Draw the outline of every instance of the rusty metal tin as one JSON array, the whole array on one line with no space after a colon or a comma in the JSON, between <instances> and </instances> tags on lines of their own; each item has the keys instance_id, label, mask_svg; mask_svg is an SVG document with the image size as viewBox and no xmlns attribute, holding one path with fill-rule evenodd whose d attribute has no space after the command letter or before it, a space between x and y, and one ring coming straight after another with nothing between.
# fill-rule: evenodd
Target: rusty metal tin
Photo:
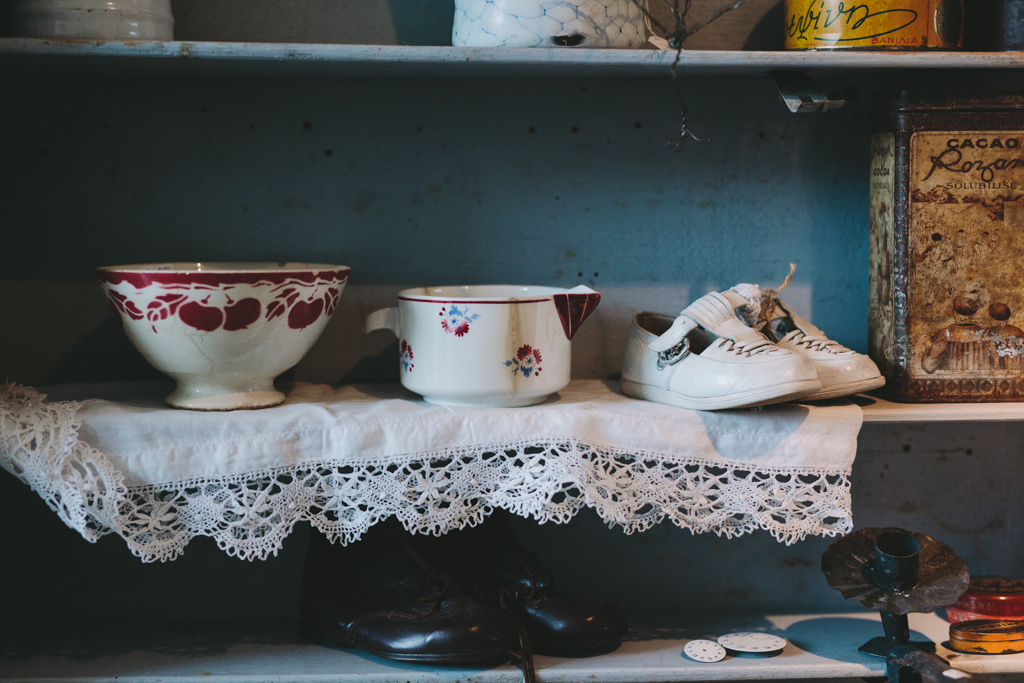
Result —
<instances>
[{"instance_id":1,"label":"rusty metal tin","mask_svg":"<svg viewBox=\"0 0 1024 683\"><path fill-rule=\"evenodd\" d=\"M1024 400L1024 275L1019 266L1024 260L1024 168L1024 95L1014 94L980 96L905 92L877 98L873 121L870 210L869 351L887 379L886 391L893 399L911 402L980 402Z\"/></svg>"},{"instance_id":2,"label":"rusty metal tin","mask_svg":"<svg viewBox=\"0 0 1024 683\"><path fill-rule=\"evenodd\" d=\"M968 589L951 608L961 614L971 614L973 619L1024 619L1024 581L996 576L971 577ZM950 621L965 621L970 619L957 619L949 618Z\"/></svg>"},{"instance_id":3,"label":"rusty metal tin","mask_svg":"<svg viewBox=\"0 0 1024 683\"><path fill-rule=\"evenodd\" d=\"M785 12L786 20L784 45L786 49L803 49L928 50L932 49L953 50L963 48L963 0L861 0L860 4L834 0L785 0Z\"/></svg>"},{"instance_id":4,"label":"rusty metal tin","mask_svg":"<svg viewBox=\"0 0 1024 683\"><path fill-rule=\"evenodd\" d=\"M1008 620L978 620L951 624L949 634L949 648L955 651L974 654L1010 654L1024 652L1024 622Z\"/></svg>"}]
</instances>

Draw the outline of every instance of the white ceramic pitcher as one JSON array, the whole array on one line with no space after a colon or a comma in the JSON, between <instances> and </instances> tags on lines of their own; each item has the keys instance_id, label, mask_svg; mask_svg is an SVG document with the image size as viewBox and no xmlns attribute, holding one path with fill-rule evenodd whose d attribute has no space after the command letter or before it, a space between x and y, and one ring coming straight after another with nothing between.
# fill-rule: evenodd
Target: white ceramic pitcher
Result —
<instances>
[{"instance_id":1,"label":"white ceramic pitcher","mask_svg":"<svg viewBox=\"0 0 1024 683\"><path fill-rule=\"evenodd\" d=\"M537 404L569 384L571 367L571 340L577 329L597 306L601 295L583 285L572 289L500 285L413 288L399 292L399 306L373 312L366 320L366 332L388 328L399 338L401 383L433 404L474 407L511 407Z\"/></svg>"}]
</instances>

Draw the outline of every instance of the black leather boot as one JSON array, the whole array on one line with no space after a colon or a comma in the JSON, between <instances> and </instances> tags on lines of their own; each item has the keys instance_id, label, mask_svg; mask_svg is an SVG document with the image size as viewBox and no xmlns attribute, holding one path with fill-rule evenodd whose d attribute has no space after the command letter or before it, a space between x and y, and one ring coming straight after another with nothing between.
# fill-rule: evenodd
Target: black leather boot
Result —
<instances>
[{"instance_id":1,"label":"black leather boot","mask_svg":"<svg viewBox=\"0 0 1024 683\"><path fill-rule=\"evenodd\" d=\"M333 545L318 531L313 534L306 560L301 597L301 631L306 638L323 644L355 647L388 659L419 662L468 662L502 656L520 646L517 626L509 613L474 600L450 584L445 571L420 565L407 551L409 534L398 533L379 523L370 529L361 540L348 546Z\"/></svg>"},{"instance_id":2,"label":"black leather boot","mask_svg":"<svg viewBox=\"0 0 1024 683\"><path fill-rule=\"evenodd\" d=\"M446 568L459 587L478 600L494 607L501 606L513 613L527 629L534 653L562 655L589 650L605 650L618 645L629 629L622 614L614 603L571 598L552 590L552 570L516 540L505 512L497 511L481 525L435 537L419 536L414 538L413 546L423 559L434 566Z\"/></svg>"}]
</instances>

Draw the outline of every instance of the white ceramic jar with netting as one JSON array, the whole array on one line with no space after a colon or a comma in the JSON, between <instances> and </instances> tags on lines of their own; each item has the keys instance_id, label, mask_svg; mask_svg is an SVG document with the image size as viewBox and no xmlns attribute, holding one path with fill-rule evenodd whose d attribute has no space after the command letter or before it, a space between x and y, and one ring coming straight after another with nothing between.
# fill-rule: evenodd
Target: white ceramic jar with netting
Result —
<instances>
[{"instance_id":1,"label":"white ceramic jar with netting","mask_svg":"<svg viewBox=\"0 0 1024 683\"><path fill-rule=\"evenodd\" d=\"M453 45L477 47L530 47L553 46L603 48L641 48L645 40L644 15L640 4L647 0L456 0L453 33Z\"/></svg>"}]
</instances>

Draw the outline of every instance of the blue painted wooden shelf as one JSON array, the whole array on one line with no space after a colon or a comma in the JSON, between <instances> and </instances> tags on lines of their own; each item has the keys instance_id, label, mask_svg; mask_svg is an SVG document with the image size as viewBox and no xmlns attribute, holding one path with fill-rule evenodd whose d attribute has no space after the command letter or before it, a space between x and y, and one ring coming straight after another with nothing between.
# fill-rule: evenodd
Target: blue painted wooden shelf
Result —
<instances>
[{"instance_id":1,"label":"blue painted wooden shelf","mask_svg":"<svg viewBox=\"0 0 1024 683\"><path fill-rule=\"evenodd\" d=\"M401 46L253 43L62 41L20 38L0 38L0 73L37 75L42 73L259 77L340 78L577 77L665 77L676 53L670 51L550 48L461 48L446 46ZM678 71L685 76L720 76L755 75L781 69L821 72L914 69L937 70L1019 69L1024 66L1024 53L884 52L683 51Z\"/></svg>"}]
</instances>

